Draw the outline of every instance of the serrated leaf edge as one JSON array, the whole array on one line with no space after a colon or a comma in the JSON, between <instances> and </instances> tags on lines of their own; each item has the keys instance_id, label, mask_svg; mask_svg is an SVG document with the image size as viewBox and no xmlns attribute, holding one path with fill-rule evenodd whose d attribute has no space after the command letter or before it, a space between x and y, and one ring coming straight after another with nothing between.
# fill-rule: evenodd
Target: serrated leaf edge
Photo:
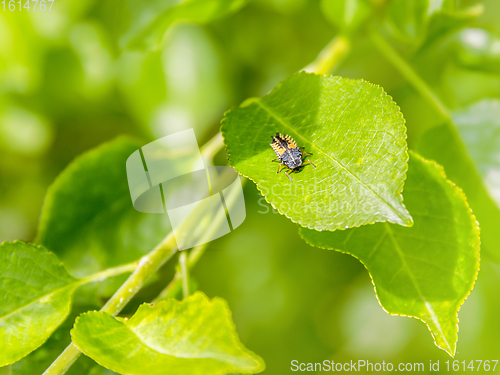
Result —
<instances>
[{"instance_id":1,"label":"serrated leaf edge","mask_svg":"<svg viewBox=\"0 0 500 375\"><path fill-rule=\"evenodd\" d=\"M257 366L259 367L256 373L264 371L266 366L262 358L244 346L241 342L237 334L235 324L232 318L232 313L227 303L223 298L215 297L211 300L202 292L198 291L183 300L179 300L172 298L162 300L155 304L147 303L142 303L136 311L136 313L142 308L153 309L163 304L175 303L179 305L187 301L185 300L199 298L210 305L217 303L220 303L223 307L223 309L227 315L229 323L229 327L233 338L237 344L236 347L243 353L255 361ZM77 317L74 325L70 332L74 344L81 352L86 354L84 349L79 346L73 335L73 331L77 329L82 316L96 313L101 314L111 315L102 311L93 310L84 313ZM117 317L112 317L124 324L138 339L141 343L151 350L157 352L155 349L151 348L148 344L143 342L142 338L136 335L131 328L127 326L127 322L121 320ZM103 364L97 359L91 358L102 366L108 368ZM224 371L212 374L213 375L225 375ZM168 354L158 352L163 355L167 355ZM169 356L175 357L173 354ZM216 357L215 360L219 360Z\"/></svg>"},{"instance_id":2,"label":"serrated leaf edge","mask_svg":"<svg viewBox=\"0 0 500 375\"><path fill-rule=\"evenodd\" d=\"M33 248L37 251L44 252L51 255L59 261L59 265L65 269L68 274L74 279L74 282L65 286L52 291L51 292L39 297L35 300L28 303L5 315L0 316L0 321L14 313L19 311L36 302L55 293L61 292L67 289L71 289L71 295L79 285L80 279L76 278L69 273L64 266L62 262L58 259L56 255L48 250L42 245L39 245L18 240L15 241L3 241L0 245L0 252L2 246L6 244L15 244L19 243ZM47 332L48 333L47 338L38 346L15 360L0 364L0 366L4 366L12 364L27 356L29 354L44 344L46 340L50 337L60 324ZM60 323L62 323L67 316L68 316L71 309L72 300L70 297L67 310L63 318Z\"/></svg>"},{"instance_id":3,"label":"serrated leaf edge","mask_svg":"<svg viewBox=\"0 0 500 375\"><path fill-rule=\"evenodd\" d=\"M371 273L369 269L361 259L349 252L337 249L314 245L308 241L306 237L304 237L301 230L299 230L299 236L310 246L327 250L332 250L341 253L347 254L358 260L365 268L368 272L372 285L373 285L376 297L379 304L386 313L393 316L400 316L413 318L422 322L426 325L433 338L434 344L454 358L456 353L456 345L458 341L459 323L458 312L474 288L480 268L480 226L467 201L466 196L462 189L446 177L445 169L439 164L432 160L427 160L414 152L410 152L426 163L435 166L439 173L445 180L448 184L454 188L459 196L461 196L471 216L471 221L475 223L475 227L476 241L473 246L477 249L477 265L476 272L469 291L457 305L457 311L455 315L457 329L455 335L455 339L452 344L453 348L449 344L448 349L438 344L437 339L434 333L427 322L420 317L409 315L389 312L382 304L378 295L376 286Z\"/></svg>"},{"instance_id":4,"label":"serrated leaf edge","mask_svg":"<svg viewBox=\"0 0 500 375\"><path fill-rule=\"evenodd\" d=\"M302 74L320 76L324 78L338 78L345 81L360 81L381 90L381 96L386 95L394 105L403 122L403 140L404 144L405 166L403 173L403 177L401 185L398 191L396 191L396 200L406 209L403 202L403 192L408 170L408 166L409 156L407 142L406 144L407 134L406 121L398 105L388 93L380 86L372 83L363 79L354 79L326 74L322 74L310 73L305 71L301 71L286 78L277 84L266 96L279 89L286 80L293 76L297 76ZM237 170L232 162L225 135L224 126L228 114L235 109L245 107L260 99L260 97L253 97L245 100L240 106L231 108L224 113L224 117L221 121L221 126L220 131L222 135L225 149L230 166L240 175L252 181L256 186L259 192L264 198L274 209L294 223L306 228L314 230L318 230L311 224L301 223L290 216L283 212L263 194L263 191L254 179ZM375 221L357 223L351 226L343 226L333 230L323 229L328 231L343 230L373 224L379 222L387 222L387 220L383 221ZM407 223L410 228L413 224L413 220L408 212L410 219Z\"/></svg>"}]
</instances>

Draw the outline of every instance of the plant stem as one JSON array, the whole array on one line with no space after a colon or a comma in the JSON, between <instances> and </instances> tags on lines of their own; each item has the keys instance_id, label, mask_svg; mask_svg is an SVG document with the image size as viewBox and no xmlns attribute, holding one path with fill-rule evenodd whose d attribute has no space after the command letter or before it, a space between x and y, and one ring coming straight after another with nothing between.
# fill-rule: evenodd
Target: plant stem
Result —
<instances>
[{"instance_id":1,"label":"plant stem","mask_svg":"<svg viewBox=\"0 0 500 375\"><path fill-rule=\"evenodd\" d=\"M156 248L147 255L143 256L137 263L133 272L122 286L118 290L107 302L101 310L115 316L120 312L123 308L142 287L149 277L176 253L177 249L173 233L170 233ZM81 353L72 342L51 365L43 374L47 375L64 374L69 368L74 363ZM90 279L94 280L94 274ZM100 274L105 274L108 270Z\"/></svg>"},{"instance_id":2,"label":"plant stem","mask_svg":"<svg viewBox=\"0 0 500 375\"><path fill-rule=\"evenodd\" d=\"M64 374L80 355L79 350L71 343L61 354L56 360L43 374ZM105 270L86 277L82 279L78 282L79 285L83 285L92 282L119 275L125 273L134 271L138 267L138 262L134 262Z\"/></svg>"},{"instance_id":3,"label":"plant stem","mask_svg":"<svg viewBox=\"0 0 500 375\"><path fill-rule=\"evenodd\" d=\"M448 109L427 84L421 78L409 64L409 63L400 56L385 39L376 32L370 33L370 39L375 46L409 82L435 109L447 122L451 122L451 117Z\"/></svg>"},{"instance_id":4,"label":"plant stem","mask_svg":"<svg viewBox=\"0 0 500 375\"><path fill-rule=\"evenodd\" d=\"M73 364L78 358L82 354L72 341L43 374L43 375L48 374L63 374L67 372L67 371Z\"/></svg>"},{"instance_id":5,"label":"plant stem","mask_svg":"<svg viewBox=\"0 0 500 375\"><path fill-rule=\"evenodd\" d=\"M306 71L315 73L320 74L326 74L330 72L335 68L338 67L343 60L346 56L350 49L350 41L346 36L342 35L338 35L323 49L315 60L304 69Z\"/></svg>"},{"instance_id":6,"label":"plant stem","mask_svg":"<svg viewBox=\"0 0 500 375\"><path fill-rule=\"evenodd\" d=\"M116 316L132 298L143 286L149 277L176 253L177 249L174 234L171 232L153 251L141 258L137 267L127 280L107 302L101 310L110 314Z\"/></svg>"},{"instance_id":7,"label":"plant stem","mask_svg":"<svg viewBox=\"0 0 500 375\"><path fill-rule=\"evenodd\" d=\"M160 293L151 303L156 303L163 299L167 298L172 290L177 287L178 283L182 281L182 276L181 271L177 271L170 283L163 289ZM189 272L203 254L206 247L207 243L195 247L191 251L187 259L186 265L188 272Z\"/></svg>"},{"instance_id":8,"label":"plant stem","mask_svg":"<svg viewBox=\"0 0 500 375\"><path fill-rule=\"evenodd\" d=\"M98 280L103 277L107 277L130 271L133 271L127 280L107 302L101 310L110 314L116 316L141 288L150 276L156 271L176 253L177 249L174 234L170 233L160 244L147 255L143 256L138 262L121 266L98 273L82 280L82 283ZM77 347L72 343L69 345L44 373L44 375L60 375L65 373L81 354ZM211 160L215 155L223 146L222 135L219 133L201 148L202 157L206 160ZM189 261L186 261L186 281L187 279L187 270ZM220 224L214 223L215 227ZM186 286L185 291L189 291Z\"/></svg>"},{"instance_id":9,"label":"plant stem","mask_svg":"<svg viewBox=\"0 0 500 375\"><path fill-rule=\"evenodd\" d=\"M208 242L207 242L193 248L189 254L187 258L186 265L187 272L193 268L203 254L207 246ZM173 289L177 287L178 284L183 278L181 270L178 270L172 280L160 293L151 303L156 303L163 299L167 298L170 294ZM226 204L229 210L236 201L238 192L233 190L228 195L226 200ZM204 239L210 238L213 233L220 223L219 221L215 221L212 226L212 230L205 233ZM243 187L247 180L245 179L241 181ZM222 216L216 215L217 219Z\"/></svg>"},{"instance_id":10,"label":"plant stem","mask_svg":"<svg viewBox=\"0 0 500 375\"><path fill-rule=\"evenodd\" d=\"M182 278L183 295L183 299L189 296L189 278L187 266L187 252L183 250L180 254L179 258L180 270Z\"/></svg>"},{"instance_id":11,"label":"plant stem","mask_svg":"<svg viewBox=\"0 0 500 375\"><path fill-rule=\"evenodd\" d=\"M79 285L83 285L91 282L104 280L103 279L119 275L128 272L132 272L136 269L138 262L133 262L128 264L127 264L104 270L104 271L93 274L82 279L78 283Z\"/></svg>"},{"instance_id":12,"label":"plant stem","mask_svg":"<svg viewBox=\"0 0 500 375\"><path fill-rule=\"evenodd\" d=\"M211 164L214 157L223 147L224 146L222 134L219 131L213 138L204 145L201 147L201 151L202 159L203 159L205 163Z\"/></svg>"}]
</instances>

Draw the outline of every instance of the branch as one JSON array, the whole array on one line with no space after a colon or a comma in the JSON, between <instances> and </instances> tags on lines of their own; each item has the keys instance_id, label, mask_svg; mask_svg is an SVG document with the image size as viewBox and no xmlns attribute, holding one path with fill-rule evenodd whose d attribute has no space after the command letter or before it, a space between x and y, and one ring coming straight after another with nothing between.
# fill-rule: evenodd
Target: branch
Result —
<instances>
[{"instance_id":1,"label":"branch","mask_svg":"<svg viewBox=\"0 0 500 375\"><path fill-rule=\"evenodd\" d=\"M339 66L345 58L350 50L350 41L347 37L340 35L333 39L320 53L316 59L316 60L303 69L306 71L313 73L321 74L325 74L329 73Z\"/></svg>"}]
</instances>

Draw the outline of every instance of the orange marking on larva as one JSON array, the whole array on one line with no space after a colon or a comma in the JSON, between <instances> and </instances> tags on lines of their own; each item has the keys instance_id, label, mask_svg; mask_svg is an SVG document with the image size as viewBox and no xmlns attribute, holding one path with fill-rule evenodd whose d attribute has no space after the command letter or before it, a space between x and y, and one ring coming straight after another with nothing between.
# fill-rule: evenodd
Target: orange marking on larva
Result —
<instances>
[{"instance_id":1,"label":"orange marking on larva","mask_svg":"<svg viewBox=\"0 0 500 375\"><path fill-rule=\"evenodd\" d=\"M272 141L271 145L278 158L273 160L281 163L277 172L278 173L282 170L281 166L284 166L285 172L288 178L293 180L287 172L300 171L301 168L305 163L303 159L304 155L302 149L304 148L299 148L294 140L288 135L283 136L281 133L276 133L276 135L272 136ZM307 160L312 167L316 168L314 164L309 160ZM307 153L308 155L312 155L311 153Z\"/></svg>"},{"instance_id":2,"label":"orange marking on larva","mask_svg":"<svg viewBox=\"0 0 500 375\"><path fill-rule=\"evenodd\" d=\"M296 148L297 146L296 147L296 142L291 137L287 135L284 139L287 141L288 148Z\"/></svg>"}]
</instances>

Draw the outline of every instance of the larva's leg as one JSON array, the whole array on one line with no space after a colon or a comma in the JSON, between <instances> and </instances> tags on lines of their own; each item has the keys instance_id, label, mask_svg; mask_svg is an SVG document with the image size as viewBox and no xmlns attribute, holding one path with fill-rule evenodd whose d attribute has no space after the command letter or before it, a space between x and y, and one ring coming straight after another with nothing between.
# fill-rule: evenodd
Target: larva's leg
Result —
<instances>
[{"instance_id":1,"label":"larva's leg","mask_svg":"<svg viewBox=\"0 0 500 375\"><path fill-rule=\"evenodd\" d=\"M286 165L282 164L281 163L278 167L278 171L276 172L277 174L282 170L284 170L284 172L290 180L291 182L292 180L292 179L285 169L280 167L282 167L282 166L286 167Z\"/></svg>"},{"instance_id":2,"label":"larva's leg","mask_svg":"<svg viewBox=\"0 0 500 375\"><path fill-rule=\"evenodd\" d=\"M303 165L308 162L315 168L317 167L308 159L304 161Z\"/></svg>"}]
</instances>

